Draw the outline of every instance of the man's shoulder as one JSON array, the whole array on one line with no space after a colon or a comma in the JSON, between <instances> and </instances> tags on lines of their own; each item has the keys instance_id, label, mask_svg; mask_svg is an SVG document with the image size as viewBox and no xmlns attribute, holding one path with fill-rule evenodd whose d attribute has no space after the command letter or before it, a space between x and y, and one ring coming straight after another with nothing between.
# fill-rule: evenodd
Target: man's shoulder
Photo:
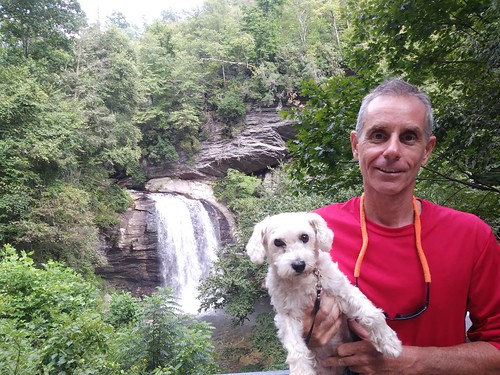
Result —
<instances>
[{"instance_id":1,"label":"man's shoulder","mask_svg":"<svg viewBox=\"0 0 500 375\"><path fill-rule=\"evenodd\" d=\"M325 206L320 207L314 210L314 212L322 213L329 212L341 212L343 211L348 212L352 212L359 211L359 197L354 197L344 202L335 202Z\"/></svg>"},{"instance_id":2,"label":"man's shoulder","mask_svg":"<svg viewBox=\"0 0 500 375\"><path fill-rule=\"evenodd\" d=\"M457 229L461 227L468 230L474 229L474 228L483 232L491 232L491 227L480 218L474 214L468 212L460 211L456 209L440 205L427 200L421 200L422 204L422 220L435 223Z\"/></svg>"},{"instance_id":3,"label":"man's shoulder","mask_svg":"<svg viewBox=\"0 0 500 375\"><path fill-rule=\"evenodd\" d=\"M345 202L340 202L332 203L328 205L315 209L314 212L318 214L324 218L328 222L340 221L344 221L349 218L359 222L359 197L354 197Z\"/></svg>"}]
</instances>

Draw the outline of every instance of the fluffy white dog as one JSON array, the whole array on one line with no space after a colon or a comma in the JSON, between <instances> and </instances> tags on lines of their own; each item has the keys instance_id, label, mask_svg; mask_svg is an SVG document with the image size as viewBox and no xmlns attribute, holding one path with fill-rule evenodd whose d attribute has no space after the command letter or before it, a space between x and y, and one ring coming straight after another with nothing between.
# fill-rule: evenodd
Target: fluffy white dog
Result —
<instances>
[{"instance_id":1,"label":"fluffy white dog","mask_svg":"<svg viewBox=\"0 0 500 375\"><path fill-rule=\"evenodd\" d=\"M266 285L276 312L275 321L278 331L278 335L288 354L287 359L291 375L333 374L335 369L322 367L320 360L335 352L334 348L342 342L350 341L346 318L356 319L369 333L370 340L378 351L388 356L397 357L402 351L401 343L394 331L387 325L382 311L374 306L360 290L352 285L331 259L329 253L333 239L333 233L327 226L325 221L316 213L294 212L280 214L266 218L255 226L253 233L246 247L247 252L252 262L262 264L266 256L269 266L266 280ZM335 296L335 302L344 316L343 326L336 338L328 345L321 348L310 350L304 341L302 319L304 312L318 296L321 290L327 295ZM343 370L339 367L337 374L342 374Z\"/></svg>"}]
</instances>

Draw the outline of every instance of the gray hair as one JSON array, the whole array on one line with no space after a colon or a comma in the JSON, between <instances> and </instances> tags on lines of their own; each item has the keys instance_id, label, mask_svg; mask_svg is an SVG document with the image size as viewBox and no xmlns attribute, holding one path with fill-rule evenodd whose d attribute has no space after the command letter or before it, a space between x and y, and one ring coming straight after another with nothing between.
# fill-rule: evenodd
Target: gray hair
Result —
<instances>
[{"instance_id":1,"label":"gray hair","mask_svg":"<svg viewBox=\"0 0 500 375\"><path fill-rule=\"evenodd\" d=\"M356 127L356 133L359 138L362 131L365 113L368 106L374 99L380 96L411 96L417 98L424 104L426 112L425 130L425 134L428 139L432 136L433 120L433 113L430 100L427 94L416 87L400 79L393 78L386 81L381 84L374 89L363 99L358 115Z\"/></svg>"}]
</instances>

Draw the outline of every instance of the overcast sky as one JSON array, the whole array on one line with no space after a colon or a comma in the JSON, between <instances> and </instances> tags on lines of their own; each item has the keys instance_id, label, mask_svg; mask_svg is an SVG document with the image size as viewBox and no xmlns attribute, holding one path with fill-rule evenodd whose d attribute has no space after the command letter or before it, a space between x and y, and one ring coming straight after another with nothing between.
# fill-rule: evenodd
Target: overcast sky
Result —
<instances>
[{"instance_id":1,"label":"overcast sky","mask_svg":"<svg viewBox=\"0 0 500 375\"><path fill-rule=\"evenodd\" d=\"M177 12L184 10L191 10L200 6L203 4L203 0L78 0L82 9L86 14L90 24L95 23L98 19L103 25L106 21L108 16L114 11L118 11L124 14L127 21L138 26L142 26L144 20L148 23L160 17L163 10L171 9Z\"/></svg>"}]
</instances>

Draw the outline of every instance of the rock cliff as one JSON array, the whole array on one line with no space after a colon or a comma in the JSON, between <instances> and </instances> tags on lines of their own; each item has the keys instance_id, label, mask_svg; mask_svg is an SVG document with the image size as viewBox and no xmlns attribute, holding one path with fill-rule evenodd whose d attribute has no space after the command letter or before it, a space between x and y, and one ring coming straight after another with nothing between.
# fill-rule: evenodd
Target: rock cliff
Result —
<instances>
[{"instance_id":1,"label":"rock cliff","mask_svg":"<svg viewBox=\"0 0 500 375\"><path fill-rule=\"evenodd\" d=\"M213 220L218 220L221 233L221 241L223 245L232 241L235 228L235 221L230 211L214 197L211 182L214 178L223 176L231 168L247 173L257 172L277 165L289 155L284 142L294 136L295 132L291 121L283 121L273 108L247 114L245 118L245 127L235 138L229 139L222 136L221 127L211 121L204 126L208 136L194 162L176 165L144 166L149 181L145 184L145 192L129 191L134 202L133 206L123 214L118 228L113 232L107 233L101 249L107 264L97 270L112 286L131 291L135 294L152 293L161 282L157 250L157 234L154 201L148 198L148 192L156 192L180 194L192 199L201 200Z\"/></svg>"},{"instance_id":2,"label":"rock cliff","mask_svg":"<svg viewBox=\"0 0 500 375\"><path fill-rule=\"evenodd\" d=\"M101 252L104 256L105 264L97 269L98 273L113 286L119 289L130 291L137 295L152 293L161 283L161 277L159 267L159 258L156 250L157 244L157 231L155 217L155 202L148 198L145 192L129 191L134 203L122 216L118 227L103 233L102 247Z\"/></svg>"},{"instance_id":3,"label":"rock cliff","mask_svg":"<svg viewBox=\"0 0 500 375\"><path fill-rule=\"evenodd\" d=\"M248 113L244 118L245 127L238 135L230 139L222 135L222 126L212 121L205 123L205 129L208 135L208 139L202 143L201 150L195 157L194 162L175 165L166 163L162 165L154 166L144 164L143 166L149 179L167 176L182 179L204 179L224 176L228 169L235 169L247 173L257 172L276 165L288 156L288 152L285 141L294 137L295 133L292 121L282 119L275 109L268 108Z\"/></svg>"}]
</instances>

